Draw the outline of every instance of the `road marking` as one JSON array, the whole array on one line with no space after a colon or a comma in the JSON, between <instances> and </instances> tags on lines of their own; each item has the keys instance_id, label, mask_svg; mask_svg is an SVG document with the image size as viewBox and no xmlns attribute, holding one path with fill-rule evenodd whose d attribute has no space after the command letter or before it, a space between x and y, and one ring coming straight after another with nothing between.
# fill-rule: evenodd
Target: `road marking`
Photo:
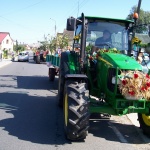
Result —
<instances>
[{"instance_id":1,"label":"road marking","mask_svg":"<svg viewBox=\"0 0 150 150\"><path fill-rule=\"evenodd\" d=\"M112 123L108 122L108 123L112 128L115 133L122 143L128 143L128 142L123 136L121 133Z\"/></svg>"}]
</instances>

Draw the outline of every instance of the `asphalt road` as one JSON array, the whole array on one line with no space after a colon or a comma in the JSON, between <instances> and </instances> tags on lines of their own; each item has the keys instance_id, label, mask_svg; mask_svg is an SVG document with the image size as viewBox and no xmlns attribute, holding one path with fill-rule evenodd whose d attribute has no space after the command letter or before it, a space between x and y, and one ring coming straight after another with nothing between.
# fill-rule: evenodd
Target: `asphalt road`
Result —
<instances>
[{"instance_id":1,"label":"asphalt road","mask_svg":"<svg viewBox=\"0 0 150 150\"><path fill-rule=\"evenodd\" d=\"M83 149L90 150L97 150L101 149L108 150L135 150L139 149L148 150L150 149L150 141L148 138L144 139L142 134L139 128L132 124L132 122L126 116L118 117L113 116L109 118L97 116L91 116L90 121L90 126L89 133L87 137L84 141L78 142L73 142L66 140L63 128L63 118L62 109L58 107L57 92L58 79L57 77L53 83L48 80L48 67L44 64L37 64L25 62L14 62L4 67L0 68L0 150L79 150Z\"/></svg>"}]
</instances>

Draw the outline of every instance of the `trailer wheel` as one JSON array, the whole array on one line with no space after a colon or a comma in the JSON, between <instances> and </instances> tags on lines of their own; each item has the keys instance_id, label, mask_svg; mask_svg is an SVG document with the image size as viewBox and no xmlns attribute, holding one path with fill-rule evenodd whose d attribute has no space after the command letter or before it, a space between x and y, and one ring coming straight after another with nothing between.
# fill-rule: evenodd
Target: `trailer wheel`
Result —
<instances>
[{"instance_id":1,"label":"trailer wheel","mask_svg":"<svg viewBox=\"0 0 150 150\"><path fill-rule=\"evenodd\" d=\"M55 76L56 72L55 74L56 70L55 68L49 68L49 79L50 81L54 81L55 77Z\"/></svg>"},{"instance_id":2,"label":"trailer wheel","mask_svg":"<svg viewBox=\"0 0 150 150\"><path fill-rule=\"evenodd\" d=\"M138 118L140 126L143 131L144 134L150 136L150 114L148 117L147 115L138 113Z\"/></svg>"},{"instance_id":3,"label":"trailer wheel","mask_svg":"<svg viewBox=\"0 0 150 150\"><path fill-rule=\"evenodd\" d=\"M64 127L67 139L74 141L77 140L82 140L86 138L88 132L89 124L89 119L90 115L89 110L89 92L87 89L87 84L85 83L80 83L73 81L66 81L65 88L63 106L64 125Z\"/></svg>"},{"instance_id":4,"label":"trailer wheel","mask_svg":"<svg viewBox=\"0 0 150 150\"><path fill-rule=\"evenodd\" d=\"M58 99L59 103L58 101L60 107L63 107L63 103L64 91L65 77L66 74L69 73L69 69L68 64L69 60L68 59L68 54L70 54L66 52L62 52L61 55L60 63L59 70L59 76L58 91Z\"/></svg>"}]
</instances>

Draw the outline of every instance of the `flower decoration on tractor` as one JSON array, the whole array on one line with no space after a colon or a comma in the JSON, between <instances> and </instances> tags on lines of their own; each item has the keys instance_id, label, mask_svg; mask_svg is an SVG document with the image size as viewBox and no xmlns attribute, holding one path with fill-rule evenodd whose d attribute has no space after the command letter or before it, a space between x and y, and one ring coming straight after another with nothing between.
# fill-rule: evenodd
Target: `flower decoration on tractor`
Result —
<instances>
[{"instance_id":1,"label":"flower decoration on tractor","mask_svg":"<svg viewBox=\"0 0 150 150\"><path fill-rule=\"evenodd\" d=\"M132 44L136 44L134 45L139 46L141 44L141 40L137 37L134 37L132 40Z\"/></svg>"},{"instance_id":2,"label":"flower decoration on tractor","mask_svg":"<svg viewBox=\"0 0 150 150\"><path fill-rule=\"evenodd\" d=\"M73 37L75 38L72 38L76 41L80 41L78 40L81 39L81 35L79 34Z\"/></svg>"},{"instance_id":3,"label":"flower decoration on tractor","mask_svg":"<svg viewBox=\"0 0 150 150\"><path fill-rule=\"evenodd\" d=\"M88 56L91 60L99 58L97 57L100 56L105 53L120 53L120 51L115 48L110 48L108 49L98 49L96 53L95 51L92 55L88 54Z\"/></svg>"},{"instance_id":4,"label":"flower decoration on tractor","mask_svg":"<svg viewBox=\"0 0 150 150\"><path fill-rule=\"evenodd\" d=\"M119 85L119 89L120 89L122 95L127 99L136 100L143 99L143 98L147 100L150 100L150 75L146 74L142 73L144 72L136 71L129 71L125 72L122 72L119 76L120 81L121 81Z\"/></svg>"},{"instance_id":5,"label":"flower decoration on tractor","mask_svg":"<svg viewBox=\"0 0 150 150\"><path fill-rule=\"evenodd\" d=\"M108 49L99 49L97 52L98 55L100 56L105 53L120 53L120 51L115 48L110 48Z\"/></svg>"}]
</instances>

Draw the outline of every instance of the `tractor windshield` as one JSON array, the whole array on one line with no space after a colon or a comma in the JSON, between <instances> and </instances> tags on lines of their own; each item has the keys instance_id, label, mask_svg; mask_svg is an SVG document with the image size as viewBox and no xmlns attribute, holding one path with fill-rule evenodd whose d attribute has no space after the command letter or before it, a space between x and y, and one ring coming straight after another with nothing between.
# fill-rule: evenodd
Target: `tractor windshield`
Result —
<instances>
[{"instance_id":1,"label":"tractor windshield","mask_svg":"<svg viewBox=\"0 0 150 150\"><path fill-rule=\"evenodd\" d=\"M126 29L125 23L116 22L110 21L98 21L96 22L89 22L88 24L88 28L86 40L86 46L91 45L96 46L100 48L116 48L121 51L128 51L128 31Z\"/></svg>"}]
</instances>

